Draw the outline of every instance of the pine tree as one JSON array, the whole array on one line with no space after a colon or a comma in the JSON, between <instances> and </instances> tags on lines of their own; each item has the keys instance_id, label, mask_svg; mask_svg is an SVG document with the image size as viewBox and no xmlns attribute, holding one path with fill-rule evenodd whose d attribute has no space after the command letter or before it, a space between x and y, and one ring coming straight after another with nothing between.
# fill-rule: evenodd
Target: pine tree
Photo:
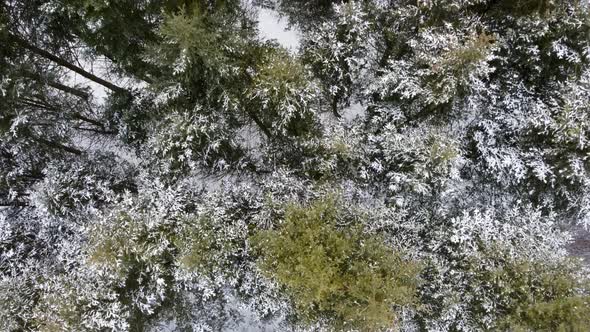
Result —
<instances>
[{"instance_id":1,"label":"pine tree","mask_svg":"<svg viewBox=\"0 0 590 332\"><path fill-rule=\"evenodd\" d=\"M284 330L374 330L431 331L515 330L520 331L585 330L590 312L587 267L568 256L569 225L590 223L589 15L587 3L575 0L553 1L382 1L259 1L258 5L273 8L303 34L301 50L291 53L276 42L263 40L256 26L256 6L240 0L151 0L133 1L71 0L6 0L0 6L0 331L149 331L153 330L212 331L237 329L246 317L252 325Z\"/></svg>"}]
</instances>

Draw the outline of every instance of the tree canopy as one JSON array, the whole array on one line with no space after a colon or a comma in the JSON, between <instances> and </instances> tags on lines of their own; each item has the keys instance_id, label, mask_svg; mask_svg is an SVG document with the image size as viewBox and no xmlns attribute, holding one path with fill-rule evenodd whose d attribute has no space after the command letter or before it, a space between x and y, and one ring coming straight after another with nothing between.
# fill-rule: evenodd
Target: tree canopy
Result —
<instances>
[{"instance_id":1,"label":"tree canopy","mask_svg":"<svg viewBox=\"0 0 590 332\"><path fill-rule=\"evenodd\" d=\"M0 331L226 331L240 328L303 331L482 331L585 331L590 324L590 288L587 265L567 253L574 225L590 226L590 7L581 0L349 0L258 0L0 0ZM302 37L299 49L289 50L260 34L257 19L260 8L274 9Z\"/></svg>"}]
</instances>

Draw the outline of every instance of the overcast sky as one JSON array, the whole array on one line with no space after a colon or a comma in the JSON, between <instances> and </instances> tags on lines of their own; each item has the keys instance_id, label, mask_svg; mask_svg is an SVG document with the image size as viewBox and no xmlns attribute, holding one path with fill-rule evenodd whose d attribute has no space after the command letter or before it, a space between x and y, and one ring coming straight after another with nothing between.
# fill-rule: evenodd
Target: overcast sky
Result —
<instances>
[{"instance_id":1,"label":"overcast sky","mask_svg":"<svg viewBox=\"0 0 590 332\"><path fill-rule=\"evenodd\" d=\"M299 45L299 34L294 30L287 29L287 23L285 19L281 20L276 12L268 9L261 9L259 13L259 28L262 36L268 39L276 39L281 45L294 51L296 51Z\"/></svg>"}]
</instances>

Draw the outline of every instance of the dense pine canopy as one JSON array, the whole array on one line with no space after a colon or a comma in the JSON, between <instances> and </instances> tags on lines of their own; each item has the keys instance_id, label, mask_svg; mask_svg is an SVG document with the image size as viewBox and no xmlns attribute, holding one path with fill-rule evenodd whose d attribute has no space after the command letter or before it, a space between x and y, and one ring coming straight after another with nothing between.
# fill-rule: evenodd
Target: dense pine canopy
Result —
<instances>
[{"instance_id":1,"label":"dense pine canopy","mask_svg":"<svg viewBox=\"0 0 590 332\"><path fill-rule=\"evenodd\" d=\"M590 325L590 287L587 266L566 252L573 226L590 226L590 6L582 0L258 0L0 0L0 331L231 331L235 330L344 331L586 331ZM260 8L272 9L301 34L301 46L293 51L262 37L256 22Z\"/></svg>"}]
</instances>

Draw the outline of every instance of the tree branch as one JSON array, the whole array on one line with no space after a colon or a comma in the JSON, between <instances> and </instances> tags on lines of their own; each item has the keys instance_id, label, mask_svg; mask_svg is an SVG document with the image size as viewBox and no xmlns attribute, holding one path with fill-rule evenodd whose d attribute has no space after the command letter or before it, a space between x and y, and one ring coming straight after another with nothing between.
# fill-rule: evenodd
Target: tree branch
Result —
<instances>
[{"instance_id":1,"label":"tree branch","mask_svg":"<svg viewBox=\"0 0 590 332\"><path fill-rule=\"evenodd\" d=\"M89 100L90 96L89 94L81 90L61 84L61 83L49 80L36 73L28 71L24 71L24 74L32 79L48 85L49 86L64 92L72 94L85 100Z\"/></svg>"},{"instance_id":2,"label":"tree branch","mask_svg":"<svg viewBox=\"0 0 590 332\"><path fill-rule=\"evenodd\" d=\"M76 113L72 116L76 119L80 120L98 127L102 129L103 130L95 130L87 128L79 128L79 129L88 131L92 131L97 133L106 134L116 134L117 132L116 130L110 131L106 131L106 127L103 123L99 121L85 116L79 113Z\"/></svg>"},{"instance_id":3,"label":"tree branch","mask_svg":"<svg viewBox=\"0 0 590 332\"><path fill-rule=\"evenodd\" d=\"M26 207L30 206L26 203L22 202L4 202L0 201L0 207Z\"/></svg>"},{"instance_id":4,"label":"tree branch","mask_svg":"<svg viewBox=\"0 0 590 332\"><path fill-rule=\"evenodd\" d=\"M36 54L56 63L61 66L69 69L92 81L101 85L111 90L116 92L129 93L129 91L103 79L53 54L36 46L17 36L9 33L9 38L15 43L24 48Z\"/></svg>"},{"instance_id":5,"label":"tree branch","mask_svg":"<svg viewBox=\"0 0 590 332\"><path fill-rule=\"evenodd\" d=\"M46 140L42 138L36 137L31 137L35 140L49 147L53 148L57 148L76 155L82 155L82 151L75 148L64 145L58 142Z\"/></svg>"},{"instance_id":6,"label":"tree branch","mask_svg":"<svg viewBox=\"0 0 590 332\"><path fill-rule=\"evenodd\" d=\"M267 137L268 139L272 139L272 134L268 128L262 121L254 112L248 111L247 112L248 116L249 116Z\"/></svg>"}]
</instances>

